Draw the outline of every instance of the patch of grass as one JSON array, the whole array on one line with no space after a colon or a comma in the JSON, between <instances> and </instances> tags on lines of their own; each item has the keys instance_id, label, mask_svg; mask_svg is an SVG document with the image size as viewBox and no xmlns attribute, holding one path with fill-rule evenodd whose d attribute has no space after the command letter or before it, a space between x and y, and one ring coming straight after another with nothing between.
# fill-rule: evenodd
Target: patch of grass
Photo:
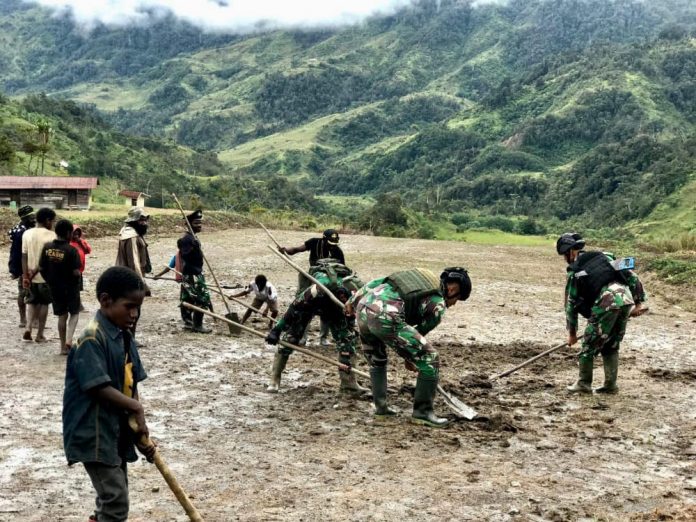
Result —
<instances>
[{"instance_id":1,"label":"patch of grass","mask_svg":"<svg viewBox=\"0 0 696 522\"><path fill-rule=\"evenodd\" d=\"M455 227L449 223L435 223L435 239L442 240L447 240L462 241L480 245L500 245L523 246L546 246L553 249L553 240L546 236L526 235L504 232L493 229L472 229L461 232L457 232Z\"/></svg>"},{"instance_id":2,"label":"patch of grass","mask_svg":"<svg viewBox=\"0 0 696 522\"><path fill-rule=\"evenodd\" d=\"M660 256L648 261L647 264L647 269L654 272L663 280L668 284L677 285L696 285L696 257L692 256Z\"/></svg>"}]
</instances>

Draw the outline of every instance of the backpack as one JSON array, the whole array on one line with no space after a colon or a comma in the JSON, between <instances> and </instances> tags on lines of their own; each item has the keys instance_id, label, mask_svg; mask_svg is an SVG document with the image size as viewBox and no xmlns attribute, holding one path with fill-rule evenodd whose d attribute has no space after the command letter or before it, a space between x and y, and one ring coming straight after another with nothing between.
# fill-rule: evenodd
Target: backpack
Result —
<instances>
[{"instance_id":1,"label":"backpack","mask_svg":"<svg viewBox=\"0 0 696 522\"><path fill-rule=\"evenodd\" d=\"M583 252L567 270L573 272L578 292L578 298L574 310L586 318L590 318L593 305L604 287L612 282L627 283L626 276L623 270L617 269L605 253L598 251Z\"/></svg>"},{"instance_id":2,"label":"backpack","mask_svg":"<svg viewBox=\"0 0 696 522\"><path fill-rule=\"evenodd\" d=\"M325 258L317 261L315 265L311 266L308 273L316 278L318 274L324 274L328 277L329 281L325 286L334 293L344 287L350 291L357 291L364 284L351 269L332 258Z\"/></svg>"},{"instance_id":3,"label":"backpack","mask_svg":"<svg viewBox=\"0 0 696 522\"><path fill-rule=\"evenodd\" d=\"M407 324L412 325L418 324L419 320L418 308L421 300L426 297L434 295L441 295L440 279L430 271L425 269L416 268L397 272L390 275L385 279L399 294L405 304L405 316Z\"/></svg>"}]
</instances>

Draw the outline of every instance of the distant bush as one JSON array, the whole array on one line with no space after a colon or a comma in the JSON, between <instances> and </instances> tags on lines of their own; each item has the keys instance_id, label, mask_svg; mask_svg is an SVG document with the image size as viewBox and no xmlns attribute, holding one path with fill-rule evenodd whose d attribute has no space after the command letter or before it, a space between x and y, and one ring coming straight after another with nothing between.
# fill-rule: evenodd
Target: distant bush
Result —
<instances>
[{"instance_id":1,"label":"distant bush","mask_svg":"<svg viewBox=\"0 0 696 522\"><path fill-rule=\"evenodd\" d=\"M539 223L534 219L530 217L521 221L517 227L517 232L523 235L544 235L547 231L543 224Z\"/></svg>"}]
</instances>

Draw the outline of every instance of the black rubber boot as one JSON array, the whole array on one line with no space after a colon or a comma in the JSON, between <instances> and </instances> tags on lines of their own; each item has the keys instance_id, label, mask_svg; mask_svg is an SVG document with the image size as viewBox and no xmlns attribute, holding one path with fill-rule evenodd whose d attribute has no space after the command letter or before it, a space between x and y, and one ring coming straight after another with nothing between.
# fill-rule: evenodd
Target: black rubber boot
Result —
<instances>
[{"instance_id":1,"label":"black rubber boot","mask_svg":"<svg viewBox=\"0 0 696 522\"><path fill-rule=\"evenodd\" d=\"M184 321L184 326L187 328L192 328L193 326L192 312L191 310L180 305L180 312L183 323Z\"/></svg>"},{"instance_id":2,"label":"black rubber boot","mask_svg":"<svg viewBox=\"0 0 696 522\"><path fill-rule=\"evenodd\" d=\"M567 391L574 393L592 393L593 367L594 363L592 359L582 358L579 361L579 379L572 385L567 387Z\"/></svg>"},{"instance_id":3,"label":"black rubber boot","mask_svg":"<svg viewBox=\"0 0 696 522\"><path fill-rule=\"evenodd\" d=\"M426 425L430 427L441 428L446 426L451 422L447 419L438 417L434 414L433 407L434 398L437 392L438 377L426 377L419 373L414 396L414 404L412 416L413 422Z\"/></svg>"},{"instance_id":4,"label":"black rubber boot","mask_svg":"<svg viewBox=\"0 0 696 522\"><path fill-rule=\"evenodd\" d=\"M612 350L603 355L603 364L605 377L603 386L596 389L594 393L605 394L613 394L618 393L619 389L616 383L618 375L619 354L618 350Z\"/></svg>"},{"instance_id":5,"label":"black rubber boot","mask_svg":"<svg viewBox=\"0 0 696 522\"><path fill-rule=\"evenodd\" d=\"M289 355L284 354L276 352L273 363L272 368L271 377L271 381L266 390L269 392L277 393L279 389L282 374L288 361Z\"/></svg>"},{"instance_id":6,"label":"black rubber boot","mask_svg":"<svg viewBox=\"0 0 696 522\"><path fill-rule=\"evenodd\" d=\"M340 385L340 391L349 393L355 395L361 395L369 391L368 389L360 385L357 381L356 375L352 371L348 373L339 369ZM347 355L339 354L338 359L340 363L345 364L354 369L357 361L355 355L351 356Z\"/></svg>"},{"instance_id":7,"label":"black rubber boot","mask_svg":"<svg viewBox=\"0 0 696 522\"><path fill-rule=\"evenodd\" d=\"M192 331L198 333L202 333L207 334L212 332L212 329L208 327L203 324L203 320L204 314L200 312L193 312L193 324Z\"/></svg>"},{"instance_id":8,"label":"black rubber boot","mask_svg":"<svg viewBox=\"0 0 696 522\"><path fill-rule=\"evenodd\" d=\"M371 367L370 371L373 400L375 407L375 416L381 417L392 416L396 415L398 413L387 405L387 367Z\"/></svg>"}]
</instances>

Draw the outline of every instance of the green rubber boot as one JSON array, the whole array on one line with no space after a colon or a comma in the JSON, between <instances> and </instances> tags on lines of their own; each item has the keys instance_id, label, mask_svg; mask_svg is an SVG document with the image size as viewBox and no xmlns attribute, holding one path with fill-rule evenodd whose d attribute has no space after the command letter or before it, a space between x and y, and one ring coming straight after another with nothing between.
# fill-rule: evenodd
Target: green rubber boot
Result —
<instances>
[{"instance_id":1,"label":"green rubber boot","mask_svg":"<svg viewBox=\"0 0 696 522\"><path fill-rule=\"evenodd\" d=\"M388 392L387 387L387 371L386 367L371 367L370 371L373 400L375 407L375 416L382 417L394 416L398 413L387 405L387 396Z\"/></svg>"},{"instance_id":2,"label":"green rubber boot","mask_svg":"<svg viewBox=\"0 0 696 522\"><path fill-rule=\"evenodd\" d=\"M340 384L340 391L349 393L355 395L361 395L369 391L369 390L358 383L355 373L351 371L350 373L339 370ZM338 359L340 363L348 365L352 368L355 368L357 359L354 355L350 356L350 355L339 354Z\"/></svg>"},{"instance_id":3,"label":"green rubber boot","mask_svg":"<svg viewBox=\"0 0 696 522\"><path fill-rule=\"evenodd\" d=\"M440 428L447 426L451 422L447 419L438 417L434 414L433 407L434 398L437 392L438 377L426 377L419 373L414 395L414 403L412 417L413 422L431 427Z\"/></svg>"},{"instance_id":4,"label":"green rubber boot","mask_svg":"<svg viewBox=\"0 0 696 522\"><path fill-rule=\"evenodd\" d=\"M276 352L273 363L272 368L271 377L271 381L266 390L269 392L278 393L282 374L288 361L289 355L284 354Z\"/></svg>"},{"instance_id":5,"label":"green rubber boot","mask_svg":"<svg viewBox=\"0 0 696 522\"><path fill-rule=\"evenodd\" d=\"M574 393L592 393L593 365L594 364L592 359L580 358L579 363L579 379L572 385L567 387L567 391Z\"/></svg>"},{"instance_id":6,"label":"green rubber boot","mask_svg":"<svg viewBox=\"0 0 696 522\"><path fill-rule=\"evenodd\" d=\"M619 354L618 350L612 350L603 355L603 363L605 378L603 386L596 388L595 393L604 394L613 394L618 393L619 389L616 383L618 375Z\"/></svg>"}]
</instances>

